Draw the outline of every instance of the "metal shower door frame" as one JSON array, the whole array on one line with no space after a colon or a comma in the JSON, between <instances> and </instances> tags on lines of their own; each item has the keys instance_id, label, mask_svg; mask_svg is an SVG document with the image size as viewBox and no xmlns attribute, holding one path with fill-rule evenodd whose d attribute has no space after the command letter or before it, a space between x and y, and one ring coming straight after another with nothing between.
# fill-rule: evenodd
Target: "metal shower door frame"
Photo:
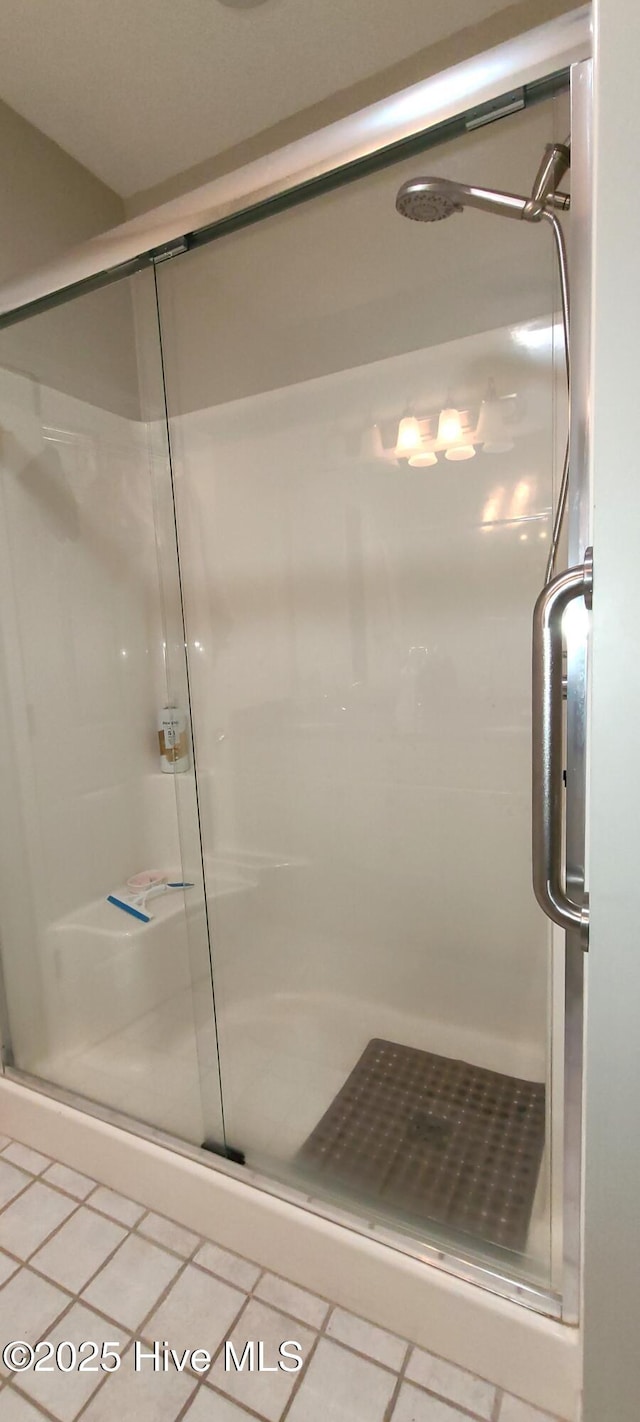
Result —
<instances>
[{"instance_id":1,"label":"metal shower door frame","mask_svg":"<svg viewBox=\"0 0 640 1422\"><path fill-rule=\"evenodd\" d=\"M572 183L571 258L572 262L570 456L567 508L569 568L582 564L592 543L592 503L589 426L591 367L591 327L593 62L591 58L571 68ZM565 948L564 1003L563 1230L562 1317L566 1323L579 1323L581 1294L581 1208L583 1137L585 942L580 927L557 933ZM588 883L588 617L584 611L570 621L567 644L565 879L572 900L583 903Z\"/></svg>"},{"instance_id":2,"label":"metal shower door frame","mask_svg":"<svg viewBox=\"0 0 640 1422\"><path fill-rule=\"evenodd\" d=\"M500 95L570 69L572 129L572 360L571 457L568 504L569 565L581 562L590 540L591 510L588 464L588 421L590 366L591 169L591 6L585 6L334 124L87 243L34 274L0 286L0 328L185 251L216 235L216 230L248 213L256 220L292 192L298 201L312 197L320 180L336 184L401 144L427 136L432 128L468 116L470 109L495 104L498 118ZM557 1289L551 1291L527 1284L489 1266L425 1245L414 1245L390 1229L377 1228L226 1160L212 1156L146 1125L10 1067L4 1069L13 1080L171 1149L308 1211L344 1225L404 1253L418 1257L445 1272L568 1324L578 1323L580 1292L580 1210L582 1139L584 951L577 933L557 931L554 938L554 956L564 953L564 1143L562 1169L562 1267ZM566 877L577 893L584 887L587 749L586 635L570 636L568 647Z\"/></svg>"}]
</instances>

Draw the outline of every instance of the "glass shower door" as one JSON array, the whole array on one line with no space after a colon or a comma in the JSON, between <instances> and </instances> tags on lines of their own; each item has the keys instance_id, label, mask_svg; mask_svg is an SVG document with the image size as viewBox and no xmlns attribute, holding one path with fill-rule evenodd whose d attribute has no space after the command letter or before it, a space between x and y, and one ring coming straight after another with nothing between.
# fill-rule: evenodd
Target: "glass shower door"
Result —
<instances>
[{"instance_id":1,"label":"glass shower door","mask_svg":"<svg viewBox=\"0 0 640 1422\"><path fill-rule=\"evenodd\" d=\"M3 1025L3 1062L9 1068L198 1145L224 1141L192 757L189 746L176 774L163 772L157 726L167 702L178 706L188 728L188 701L166 434L152 272L146 272L11 327L0 334L0 700L3 728L0 756L5 793L0 821L0 931L7 1018ZM186 889L165 889L148 898L137 880L151 872ZM146 375L140 388L138 360Z\"/></svg>"},{"instance_id":2,"label":"glass shower door","mask_svg":"<svg viewBox=\"0 0 640 1422\"><path fill-rule=\"evenodd\" d=\"M428 227L400 220L393 207L398 184L421 169L478 184L527 192L544 146L569 126L563 97L225 237L157 268L176 497L227 1139L251 1166L321 1202L338 1203L365 1221L549 1289L557 1278L561 1103L550 1061L562 1027L549 926L533 899L530 856L531 614L544 574L564 440L566 396L553 252L544 231L473 212Z\"/></svg>"}]
</instances>

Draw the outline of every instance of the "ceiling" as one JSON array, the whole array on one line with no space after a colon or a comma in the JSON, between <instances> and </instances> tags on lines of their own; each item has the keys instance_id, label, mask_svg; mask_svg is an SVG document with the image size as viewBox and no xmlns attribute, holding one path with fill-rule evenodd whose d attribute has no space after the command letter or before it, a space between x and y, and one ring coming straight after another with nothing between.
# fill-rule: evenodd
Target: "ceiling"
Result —
<instances>
[{"instance_id":1,"label":"ceiling","mask_svg":"<svg viewBox=\"0 0 640 1422\"><path fill-rule=\"evenodd\" d=\"M214 155L269 126L509 6L511 0L268 0L256 8L232 9L216 0L27 0L2 0L0 7L0 97L122 196L130 196Z\"/></svg>"}]
</instances>

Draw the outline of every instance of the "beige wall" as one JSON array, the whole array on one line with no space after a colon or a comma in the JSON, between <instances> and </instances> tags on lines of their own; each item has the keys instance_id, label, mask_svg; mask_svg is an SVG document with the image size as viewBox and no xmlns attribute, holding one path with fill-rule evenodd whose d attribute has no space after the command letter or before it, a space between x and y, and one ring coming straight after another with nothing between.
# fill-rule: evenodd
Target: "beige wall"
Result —
<instances>
[{"instance_id":1,"label":"beige wall","mask_svg":"<svg viewBox=\"0 0 640 1422\"><path fill-rule=\"evenodd\" d=\"M0 188L3 198L0 208L0 281L43 263L64 249L120 222L124 214L122 199L32 125L0 100Z\"/></svg>"},{"instance_id":2,"label":"beige wall","mask_svg":"<svg viewBox=\"0 0 640 1422\"><path fill-rule=\"evenodd\" d=\"M521 0L496 14L464 29L440 42L418 51L412 56L289 117L221 153L215 152L215 138L212 136L212 156L163 182L124 199L127 216L134 216L259 157L427 77L575 8L571 0Z\"/></svg>"},{"instance_id":3,"label":"beige wall","mask_svg":"<svg viewBox=\"0 0 640 1422\"><path fill-rule=\"evenodd\" d=\"M0 101L0 249L0 282L46 263L60 252L120 223L125 215L121 198L26 120ZM102 300L98 295L86 295L80 300L0 332L0 365L99 407L131 417L139 415L136 362L129 283L123 283Z\"/></svg>"}]
</instances>

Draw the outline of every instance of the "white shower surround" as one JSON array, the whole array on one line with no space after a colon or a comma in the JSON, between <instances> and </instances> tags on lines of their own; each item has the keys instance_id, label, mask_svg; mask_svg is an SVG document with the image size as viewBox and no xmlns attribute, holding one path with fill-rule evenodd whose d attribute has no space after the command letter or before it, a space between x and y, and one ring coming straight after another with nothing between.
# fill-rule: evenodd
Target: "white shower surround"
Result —
<instances>
[{"instance_id":1,"label":"white shower surround","mask_svg":"<svg viewBox=\"0 0 640 1422\"><path fill-rule=\"evenodd\" d=\"M526 440L526 468L545 468L549 393L547 364L499 329L178 418L172 427L222 1080L228 1137L257 1166L286 1169L372 1036L382 1036L518 1076L544 1080L547 1074L547 930L528 886L528 668L526 621L547 548L532 557L518 542L520 526L481 526L499 475L546 530L552 485L519 479L518 453L439 470L438 521L429 529L420 515L421 489L435 490L435 472L372 463L357 437L371 410L399 408L408 387L437 390L442 373L484 362L511 369L523 410L515 440ZM181 850L174 781L156 768L155 715L164 695L152 484L168 476L157 464L162 432L53 391L14 375L6 378L3 417L19 451L5 486L5 636L5 668L19 660L26 683L12 682L15 757L28 859L40 868L32 889L38 926L20 930L40 990L36 1044L32 992L24 1021L13 1015L15 1062L29 1072L198 1144L207 1133L202 1103L219 1101L218 1064L208 1018L211 990L206 956L190 949L188 897L157 902L151 926L135 925L104 902L106 893L140 868L180 866ZM359 697L351 727L339 707L350 676L349 622L334 608L327 623L318 602L313 638L295 633L282 561L292 558L345 587L344 512L364 492L368 511L363 546L369 597L384 603L382 625L362 629L374 687L397 696L398 657L411 642L418 604L398 605L385 545L392 515L399 557L440 563L442 555L472 569L475 591L472 625L463 610L434 605L435 641L453 649L466 711L462 728L438 717L428 733L398 709L371 734L366 697ZM101 606L100 678L79 689L50 662L66 736L52 754L48 714L53 685L43 674L52 629L41 613L63 558L68 577L74 665L83 669L94 657L95 618ZM292 781L287 729L266 741L228 732L235 714L276 703L287 695L304 724ZM361 914L368 886L390 873L399 890L398 919L415 940L403 986L386 924ZM259 601L240 612L241 640L226 647L225 617L234 623L236 591L260 576L273 579L268 645ZM50 442L59 463L58 513L24 486L24 468L49 468ZM529 1240L535 1258L548 1255L549 1177L544 1170ZM498 614L507 575L513 622L508 650L477 631ZM518 711L512 726L493 728L490 708L507 694ZM22 744L21 696L33 709L30 745ZM497 867L514 894L511 918L498 894ZM126 516L114 501L113 471L120 467ZM103 552L86 564L79 528ZM317 942L308 938L312 896L318 903ZM85 596L78 603L73 557L80 557ZM554 1131L559 1140L562 1107L555 1084ZM456 840L464 857L465 893L460 891ZM318 666L332 697L317 697ZM327 883L332 914L321 920ZM402 480L410 503L396 505ZM101 582L106 546L110 583ZM417 603L430 599L421 577Z\"/></svg>"}]
</instances>

